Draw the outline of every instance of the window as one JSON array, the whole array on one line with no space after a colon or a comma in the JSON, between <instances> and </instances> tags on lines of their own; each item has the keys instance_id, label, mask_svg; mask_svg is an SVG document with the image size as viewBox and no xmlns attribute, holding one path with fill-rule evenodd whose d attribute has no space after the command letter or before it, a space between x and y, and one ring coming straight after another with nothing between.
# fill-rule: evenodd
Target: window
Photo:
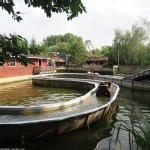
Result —
<instances>
[{"instance_id":1,"label":"window","mask_svg":"<svg viewBox=\"0 0 150 150\"><path fill-rule=\"evenodd\" d=\"M22 66L26 66L21 62L20 65Z\"/></svg>"},{"instance_id":2,"label":"window","mask_svg":"<svg viewBox=\"0 0 150 150\"><path fill-rule=\"evenodd\" d=\"M0 67L3 67L3 62L0 62Z\"/></svg>"},{"instance_id":3,"label":"window","mask_svg":"<svg viewBox=\"0 0 150 150\"><path fill-rule=\"evenodd\" d=\"M16 60L15 59L11 59L10 62L10 66L16 66Z\"/></svg>"}]
</instances>

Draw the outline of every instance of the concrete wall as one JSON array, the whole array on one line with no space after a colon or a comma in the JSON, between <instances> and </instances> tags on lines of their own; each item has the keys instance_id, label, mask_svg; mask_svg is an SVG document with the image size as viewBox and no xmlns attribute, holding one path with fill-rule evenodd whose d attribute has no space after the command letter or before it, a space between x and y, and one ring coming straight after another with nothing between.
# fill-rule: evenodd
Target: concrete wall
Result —
<instances>
[{"instance_id":1,"label":"concrete wall","mask_svg":"<svg viewBox=\"0 0 150 150\"><path fill-rule=\"evenodd\" d=\"M86 70L102 70L103 68L103 66L101 65L92 64L88 65L83 65L83 69Z\"/></svg>"},{"instance_id":2,"label":"concrete wall","mask_svg":"<svg viewBox=\"0 0 150 150\"><path fill-rule=\"evenodd\" d=\"M144 71L142 70L149 69L150 67L150 66L146 67L138 66L119 66L119 74L123 74L128 75L133 74L137 72Z\"/></svg>"},{"instance_id":3,"label":"concrete wall","mask_svg":"<svg viewBox=\"0 0 150 150\"><path fill-rule=\"evenodd\" d=\"M50 81L48 77L47 80L45 77L44 79L42 78L37 79L39 78L34 78L32 79L33 85L40 85L52 87L67 88L74 88L81 89L92 90L95 86L96 85L91 83L74 80L76 81L73 80L71 80L65 79L67 80L63 79L64 80L60 79L61 80L57 79L52 79L51 77ZM68 76L65 77L65 75L60 77L64 78L62 77L68 78ZM55 77L57 76L52 76Z\"/></svg>"},{"instance_id":4,"label":"concrete wall","mask_svg":"<svg viewBox=\"0 0 150 150\"><path fill-rule=\"evenodd\" d=\"M14 77L4 78L0 79L0 85L9 84L10 83L23 81L27 80L31 80L32 79L32 75L26 75L24 76L20 76Z\"/></svg>"},{"instance_id":5,"label":"concrete wall","mask_svg":"<svg viewBox=\"0 0 150 150\"><path fill-rule=\"evenodd\" d=\"M111 82L116 84L120 86L120 87L124 87L129 88L133 90L133 89L137 89L141 90L150 91L150 83L146 82L135 81L120 79L118 77L118 79L112 76L113 77L106 76L102 76L102 75L98 77L98 79Z\"/></svg>"},{"instance_id":6,"label":"concrete wall","mask_svg":"<svg viewBox=\"0 0 150 150\"><path fill-rule=\"evenodd\" d=\"M46 104L35 106L0 106L0 113L7 114L29 114L40 112L42 112L54 110L58 110L58 109L67 107L76 105L80 103L80 104L87 100L90 100L92 95L96 92L98 87L99 83L92 82L86 81L82 81L78 79L79 80L69 79L62 79L44 78L39 75L40 76L32 79L34 85L47 86L52 87L69 88L82 89L86 89L87 91L87 93L79 97L72 99L68 101L51 104Z\"/></svg>"}]
</instances>

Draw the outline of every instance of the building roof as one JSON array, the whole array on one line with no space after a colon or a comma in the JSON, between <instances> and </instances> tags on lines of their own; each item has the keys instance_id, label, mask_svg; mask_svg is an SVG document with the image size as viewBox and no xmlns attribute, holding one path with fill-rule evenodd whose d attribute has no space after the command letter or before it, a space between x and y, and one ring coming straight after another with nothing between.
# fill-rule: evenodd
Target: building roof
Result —
<instances>
[{"instance_id":1,"label":"building roof","mask_svg":"<svg viewBox=\"0 0 150 150\"><path fill-rule=\"evenodd\" d=\"M88 61L93 62L102 62L103 61L104 62L108 60L108 58L103 55L99 56L91 55L92 56L88 56L86 61L90 62Z\"/></svg>"},{"instance_id":2,"label":"building roof","mask_svg":"<svg viewBox=\"0 0 150 150\"><path fill-rule=\"evenodd\" d=\"M34 55L30 54L29 53L28 58L32 58L45 59L50 59L50 57L45 54Z\"/></svg>"},{"instance_id":3,"label":"building roof","mask_svg":"<svg viewBox=\"0 0 150 150\"><path fill-rule=\"evenodd\" d=\"M66 60L65 59L58 56L53 56L51 59L51 61L58 62L66 62Z\"/></svg>"}]
</instances>

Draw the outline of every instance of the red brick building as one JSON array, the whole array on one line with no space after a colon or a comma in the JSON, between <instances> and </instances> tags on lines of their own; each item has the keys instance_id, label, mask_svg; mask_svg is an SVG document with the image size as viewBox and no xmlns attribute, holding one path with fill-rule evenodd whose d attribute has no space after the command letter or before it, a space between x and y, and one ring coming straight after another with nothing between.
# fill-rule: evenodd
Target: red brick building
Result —
<instances>
[{"instance_id":1,"label":"red brick building","mask_svg":"<svg viewBox=\"0 0 150 150\"><path fill-rule=\"evenodd\" d=\"M46 56L42 54L36 56L32 55L29 55L28 58L30 58L34 64L35 65L31 64L27 64L29 65L26 67L21 63L17 62L15 58L14 60L13 56L12 59L4 64L4 66L0 66L0 78L14 77L19 76L28 75L32 75L33 71L33 67L37 66L38 67L43 66L47 66L49 58L49 57Z\"/></svg>"}]
</instances>

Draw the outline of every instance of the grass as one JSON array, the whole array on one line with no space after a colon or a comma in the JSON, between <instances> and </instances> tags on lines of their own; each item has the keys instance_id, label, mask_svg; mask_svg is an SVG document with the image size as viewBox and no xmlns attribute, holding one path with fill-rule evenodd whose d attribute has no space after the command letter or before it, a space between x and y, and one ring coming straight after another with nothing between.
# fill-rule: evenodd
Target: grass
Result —
<instances>
[{"instance_id":1,"label":"grass","mask_svg":"<svg viewBox=\"0 0 150 150\"><path fill-rule=\"evenodd\" d=\"M126 131L128 134L129 149L132 150L136 149L137 150L150 150L150 117L146 116L143 116L143 120L141 123L138 119L138 122L135 124L133 124L129 122L121 120L121 121L115 128L116 131L117 129L116 140L116 145L119 141L119 145L121 145L120 142L120 138L119 140L120 135L119 135L121 130ZM120 149L122 149L121 146Z\"/></svg>"}]
</instances>

